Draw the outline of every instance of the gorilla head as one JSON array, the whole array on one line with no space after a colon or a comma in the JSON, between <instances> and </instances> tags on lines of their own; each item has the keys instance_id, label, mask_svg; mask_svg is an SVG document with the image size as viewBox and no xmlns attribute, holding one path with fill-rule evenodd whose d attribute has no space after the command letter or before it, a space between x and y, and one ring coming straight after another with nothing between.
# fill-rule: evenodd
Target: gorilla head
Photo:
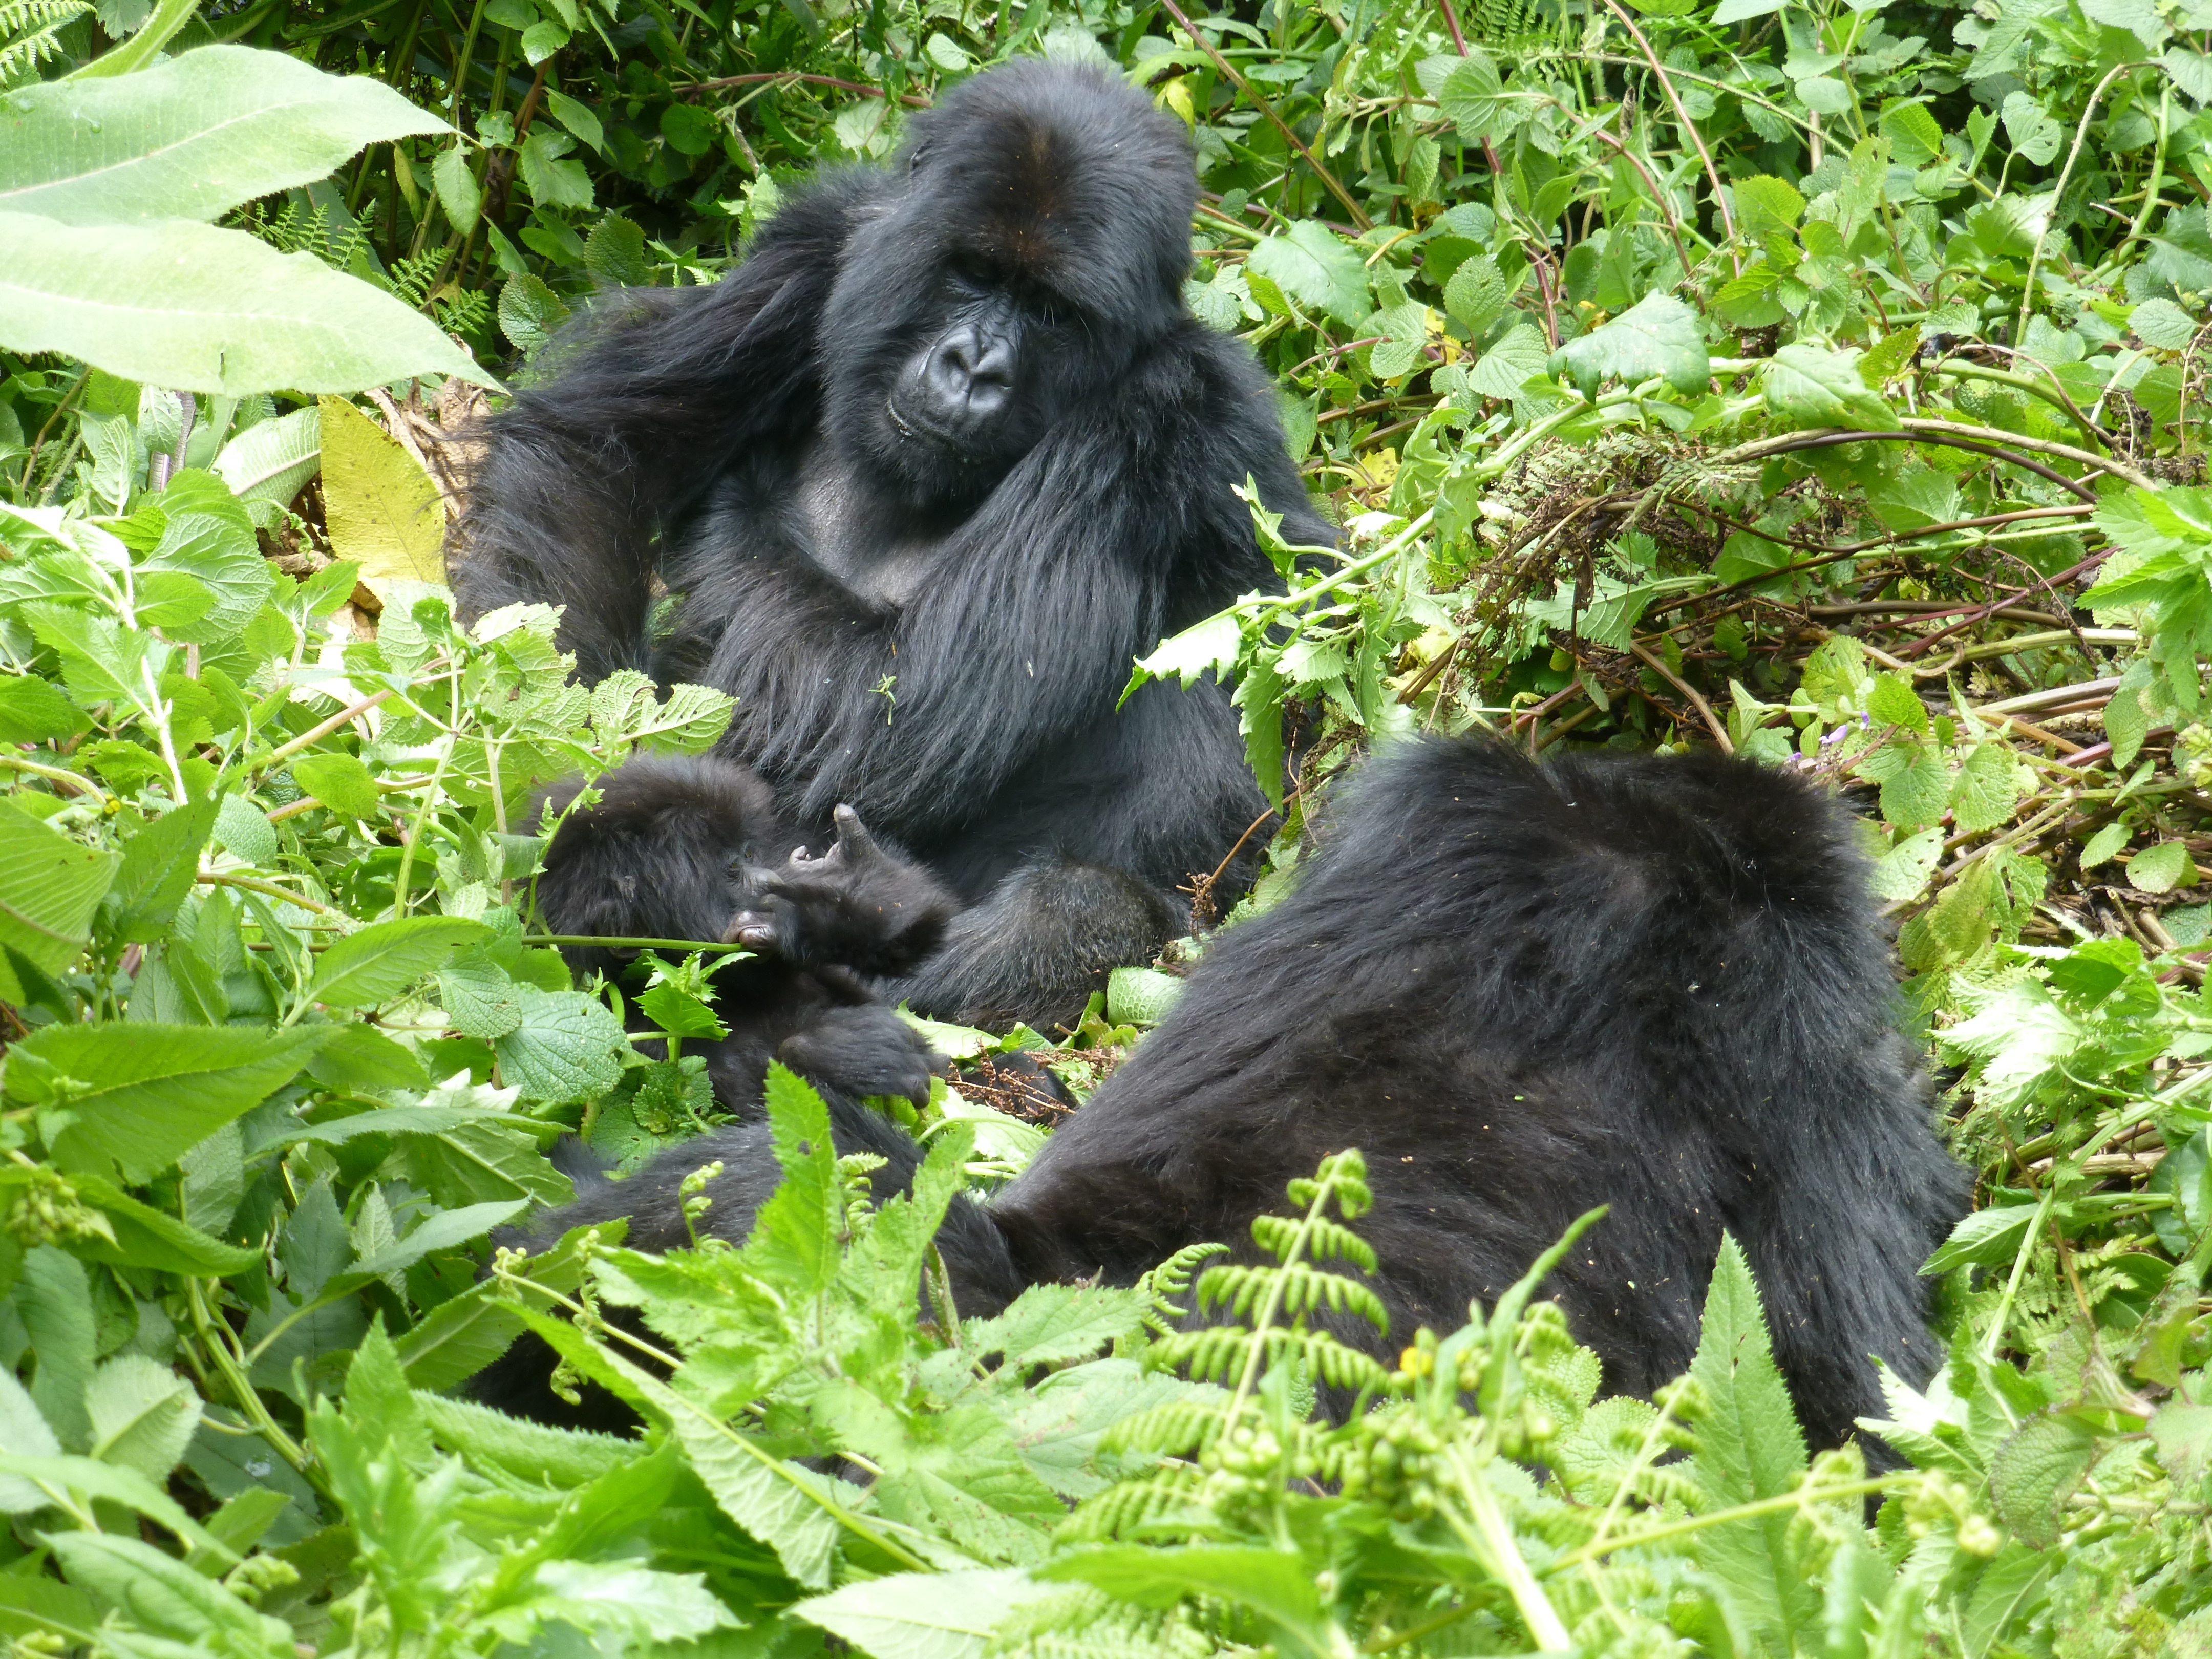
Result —
<instances>
[{"instance_id":1,"label":"gorilla head","mask_svg":"<svg viewBox=\"0 0 2212 1659\"><path fill-rule=\"evenodd\" d=\"M1180 320L1196 181L1189 144L1179 122L1152 108L1142 94L1106 75L1035 63L1009 66L965 83L912 123L912 136L893 165L896 190L854 228L823 319L820 344L832 431L858 473L920 507L963 507L994 486L1064 410L1116 380L1132 357Z\"/></svg>"}]
</instances>

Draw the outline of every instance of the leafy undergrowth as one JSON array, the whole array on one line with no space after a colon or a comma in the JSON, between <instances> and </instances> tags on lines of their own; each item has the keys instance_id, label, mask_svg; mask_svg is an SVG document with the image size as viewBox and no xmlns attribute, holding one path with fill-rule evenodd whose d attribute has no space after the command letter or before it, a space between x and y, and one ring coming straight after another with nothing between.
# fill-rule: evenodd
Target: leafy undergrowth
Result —
<instances>
[{"instance_id":1,"label":"leafy undergrowth","mask_svg":"<svg viewBox=\"0 0 2212 1659\"><path fill-rule=\"evenodd\" d=\"M2212 490L2203 484L2212 13L2152 0L1276 0L1216 16L1116 0L248 2L0 1L0 1629L26 1653L812 1652L834 1641L883 1659L1217 1652L2191 1656L2212 1646L2206 1268L2212 1261L2212 908L2199 897L2212 784ZM1330 1335L1367 1316L1358 1158L1333 1159L1261 1233L1273 1270L1176 1261L1138 1290L1040 1288L997 1321L912 1318L932 1222L956 1189L1003 1182L1047 1133L1003 1091L945 1091L911 1122L930 1149L915 1196L875 1203L795 1079L770 1094L787 1181L747 1246L644 1259L606 1231L482 1274L487 1231L568 1191L541 1152L564 1129L627 1163L713 1119L696 1046L718 1030L695 941L653 941L665 1059L639 1052L603 988L574 984L532 909L538 786L645 751L711 746L727 700L630 677L574 687L541 609L454 627L436 550L473 463L465 424L596 284L708 282L807 164L887 155L905 112L983 64L1038 50L1117 68L1191 126L1202 180L1193 311L1249 340L1282 386L1293 448L1346 532L1342 555L1278 548L1285 583L1159 646L1137 672L1233 679L1257 775L1278 793L1263 904L1297 875L1310 805L1361 749L1413 730L1493 729L1528 747L1717 745L1821 776L1857 805L1954 1146L1979 1171L1977 1211L1929 1264L1950 1361L1924 1394L1894 1389L1883 1435L1911 1467L1870 1477L1855 1452L1804 1455L1734 1247L1721 1257L1697 1366L1654 1403L1611 1398L1534 1280L1455 1333L1392 1333L1386 1370ZM527 1325L638 1410L642 1439L568 1436L486 1414L455 1390ZM1175 963L1128 971L1074 1034L936 1032L964 1055L1029 1048L1087 1086L1173 997ZM1194 872L1194 953L1223 908ZM1362 1401L1338 1426L1312 1413L1316 1387ZM1238 1322L1183 1334L1194 1297Z\"/></svg>"}]
</instances>

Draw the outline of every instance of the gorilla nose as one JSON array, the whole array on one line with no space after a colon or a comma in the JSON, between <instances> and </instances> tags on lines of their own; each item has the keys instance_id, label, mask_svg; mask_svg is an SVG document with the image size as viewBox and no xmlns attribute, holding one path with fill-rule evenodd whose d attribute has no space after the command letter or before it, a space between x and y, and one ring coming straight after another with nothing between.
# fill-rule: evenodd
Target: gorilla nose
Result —
<instances>
[{"instance_id":1,"label":"gorilla nose","mask_svg":"<svg viewBox=\"0 0 2212 1659\"><path fill-rule=\"evenodd\" d=\"M1011 343L970 325L961 325L942 337L932 357L927 379L946 414L956 418L988 419L1000 413L1011 400L1013 390L1014 353Z\"/></svg>"}]
</instances>

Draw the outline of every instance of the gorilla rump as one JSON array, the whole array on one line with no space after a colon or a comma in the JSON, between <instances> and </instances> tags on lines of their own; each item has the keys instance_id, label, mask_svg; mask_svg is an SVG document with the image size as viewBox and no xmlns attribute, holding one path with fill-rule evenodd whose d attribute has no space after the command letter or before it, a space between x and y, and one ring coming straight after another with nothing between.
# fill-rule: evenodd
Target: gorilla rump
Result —
<instances>
[{"instance_id":1,"label":"gorilla rump","mask_svg":"<svg viewBox=\"0 0 2212 1659\"><path fill-rule=\"evenodd\" d=\"M895 988L919 1010L977 1024L1071 1022L1105 967L1147 958L1180 928L1176 886L1218 866L1262 808L1224 690L1151 684L1115 713L1133 657L1273 576L1236 491L1249 477L1293 542L1331 541L1286 455L1272 393L1244 347L1190 319L1182 300L1196 185L1186 134L1133 89L1090 70L1030 62L977 76L921 116L889 168L831 173L795 195L759 232L743 265L712 288L634 291L611 301L569 348L565 370L500 416L456 545L455 585L468 615L522 599L565 605L562 639L588 680L623 667L718 685L740 699L725 750L763 773L792 823L817 833L842 801L933 869L960 898L942 948ZM711 938L726 917L701 914L674 932ZM655 621L655 579L674 599L672 620Z\"/></svg>"},{"instance_id":2,"label":"gorilla rump","mask_svg":"<svg viewBox=\"0 0 2212 1659\"><path fill-rule=\"evenodd\" d=\"M1583 1210L1612 1207L1547 1284L1618 1390L1646 1392L1686 1366L1723 1229L1741 1240L1759 1279L1779 1359L1811 1434L1832 1443L1881 1405L1874 1357L1918 1381L1934 1364L1917 1267L1965 1208L1964 1174L1942 1151L1911 1049L1891 1023L1894 993L1846 816L1796 779L1723 758L1571 758L1540 769L1498 746L1430 740L1370 762L1341 811L1335 839L1279 908L1220 935L1164 1024L988 1206L957 1203L939 1240L963 1312L994 1312L1025 1283L1097 1275L1124 1284L1180 1246L1208 1239L1249 1248L1249 1224L1325 1154L1353 1145L1365 1152L1377 1205L1361 1226L1377 1250L1393 1351L1419 1323L1455 1328L1473 1297L1492 1302ZM685 1243L674 1189L686 1171L722 1159L709 1227L738 1240L776 1179L764 1128L752 1125L691 1141L543 1223L542 1241L580 1221L629 1214L639 1249ZM840 1146L896 1154L878 1191L910 1179L916 1150L864 1107L830 1099Z\"/></svg>"}]
</instances>

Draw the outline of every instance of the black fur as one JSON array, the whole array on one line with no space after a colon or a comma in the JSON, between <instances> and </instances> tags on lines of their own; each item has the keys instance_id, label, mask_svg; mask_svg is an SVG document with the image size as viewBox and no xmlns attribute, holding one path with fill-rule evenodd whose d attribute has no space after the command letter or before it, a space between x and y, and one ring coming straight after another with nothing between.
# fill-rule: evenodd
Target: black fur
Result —
<instances>
[{"instance_id":1,"label":"black fur","mask_svg":"<svg viewBox=\"0 0 2212 1659\"><path fill-rule=\"evenodd\" d=\"M1833 1444L1881 1405L1872 1356L1921 1382L1936 1362L1918 1267L1965 1208L1966 1177L1940 1146L1915 1057L1892 1023L1893 989L1846 815L1798 780L1718 757L1575 758L1540 769L1498 746L1428 740L1369 763L1300 888L1275 911L1224 933L1194 972L1173 1014L985 1211L957 1202L943 1247L963 1308L995 1308L1021 1283L1095 1275L1124 1284L1182 1244L1216 1239L1249 1251L1249 1223L1328 1153L1353 1145L1365 1152L1377 1206L1360 1225L1378 1250L1393 1352L1419 1324L1455 1328L1473 1297L1491 1303L1586 1208L1613 1207L1547 1285L1618 1390L1644 1393L1687 1366L1722 1230L1735 1234L1758 1275L1780 1362L1813 1438ZM714 1229L734 1239L775 1182L763 1130L727 1131L667 1153L654 1182L608 1200L665 1239L674 1181L713 1157L732 1164L715 1192ZM875 1151L896 1137L841 1113L836 1132ZM894 1191L912 1153L877 1180Z\"/></svg>"},{"instance_id":2,"label":"black fur","mask_svg":"<svg viewBox=\"0 0 2212 1659\"><path fill-rule=\"evenodd\" d=\"M1190 319L1181 301L1195 183L1185 134L1139 94L1093 70L1027 62L976 76L912 123L912 138L888 169L831 173L799 193L760 231L744 264L712 288L625 293L586 325L561 374L499 416L455 546L454 584L469 616L524 599L565 605L562 640L591 680L622 666L718 685L740 698L726 750L762 771L792 822L817 832L843 801L932 866L975 911L899 993L946 1018L1069 1023L1110 965L1147 957L1181 927L1175 887L1216 867L1261 808L1223 689L1152 684L1115 712L1133 657L1273 576L1235 489L1251 478L1293 541L1331 541L1285 454L1272 393L1243 346ZM670 631L648 635L649 593L656 574L678 602Z\"/></svg>"},{"instance_id":3,"label":"black fur","mask_svg":"<svg viewBox=\"0 0 2212 1659\"><path fill-rule=\"evenodd\" d=\"M837 808L836 845L812 857L774 811L772 790L748 769L720 758L635 760L603 778L601 803L565 817L549 847L537 896L541 912L556 934L728 939L756 953L715 972L716 1012L730 1033L707 1054L718 1101L741 1117L755 1115L768 1063L778 1060L826 1091L926 1100L936 1058L920 1036L874 995L869 976L905 971L937 946L956 902L928 872L881 848L848 807ZM578 970L626 975L635 951L572 946L567 954ZM549 798L549 811L565 806L576 792L572 785Z\"/></svg>"}]
</instances>

